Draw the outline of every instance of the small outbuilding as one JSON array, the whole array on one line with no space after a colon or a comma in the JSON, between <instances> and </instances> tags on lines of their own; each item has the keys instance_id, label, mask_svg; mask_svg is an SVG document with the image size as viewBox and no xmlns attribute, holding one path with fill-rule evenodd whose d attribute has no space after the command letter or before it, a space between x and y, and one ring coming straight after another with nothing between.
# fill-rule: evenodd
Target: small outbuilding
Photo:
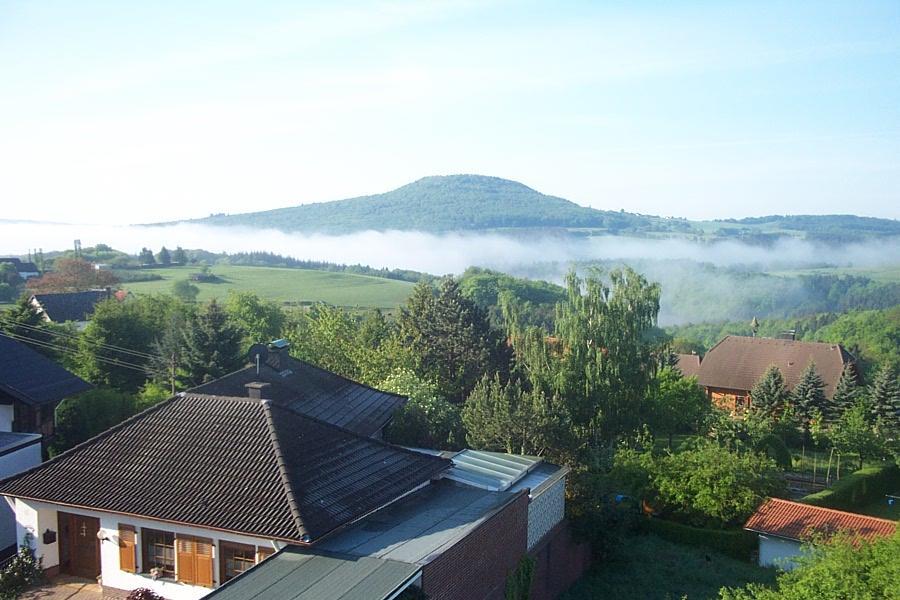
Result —
<instances>
[{"instance_id":1,"label":"small outbuilding","mask_svg":"<svg viewBox=\"0 0 900 600\"><path fill-rule=\"evenodd\" d=\"M891 536L896 530L896 523L889 520L786 500L773 498L765 501L747 521L744 528L759 535L759 565L766 567L775 566L789 571L795 567L795 559L803 553L803 544L820 536L827 538L839 533L845 533L859 539L870 540L874 538Z\"/></svg>"}]
</instances>

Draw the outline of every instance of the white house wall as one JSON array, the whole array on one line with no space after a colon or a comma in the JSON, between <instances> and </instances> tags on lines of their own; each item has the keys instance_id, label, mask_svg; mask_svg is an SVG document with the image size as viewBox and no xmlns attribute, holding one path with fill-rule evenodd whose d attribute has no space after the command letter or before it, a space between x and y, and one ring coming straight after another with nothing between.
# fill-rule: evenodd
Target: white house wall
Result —
<instances>
[{"instance_id":1,"label":"white house wall","mask_svg":"<svg viewBox=\"0 0 900 600\"><path fill-rule=\"evenodd\" d=\"M146 528L173 533L211 539L214 543L213 558L214 585L220 585L219 541L223 541L279 550L284 544L266 539L227 533L110 513L73 508L17 499L17 515L23 535L25 528L42 533L48 528L58 532L56 511L93 517L100 519L100 533L108 539L100 542L101 556L101 575L102 585L123 590L131 590L142 587L151 589L169 600L195 600L211 592L211 588L190 585L169 580L152 580L148 574L127 572L119 570L118 524L132 525L136 528L137 566L141 569L141 529ZM44 557L43 565L45 569L59 565L58 541L51 545L44 545L38 533L35 537L37 555Z\"/></svg>"},{"instance_id":2,"label":"white house wall","mask_svg":"<svg viewBox=\"0 0 900 600\"><path fill-rule=\"evenodd\" d=\"M765 567L777 567L787 571L791 570L796 566L794 559L802 554L803 551L800 542L785 539L772 536L767 536L759 534L759 565Z\"/></svg>"},{"instance_id":3,"label":"white house wall","mask_svg":"<svg viewBox=\"0 0 900 600\"><path fill-rule=\"evenodd\" d=\"M6 478L40 464L42 460L41 445L38 441L29 445L24 446L0 456L0 479ZM13 507L4 502L0 506L0 548L5 548L22 542L17 533L16 515Z\"/></svg>"},{"instance_id":4,"label":"white house wall","mask_svg":"<svg viewBox=\"0 0 900 600\"><path fill-rule=\"evenodd\" d=\"M539 495L532 498L528 508L528 520L527 547L529 551L556 525L563 520L565 513L565 477L561 479L545 490Z\"/></svg>"}]
</instances>

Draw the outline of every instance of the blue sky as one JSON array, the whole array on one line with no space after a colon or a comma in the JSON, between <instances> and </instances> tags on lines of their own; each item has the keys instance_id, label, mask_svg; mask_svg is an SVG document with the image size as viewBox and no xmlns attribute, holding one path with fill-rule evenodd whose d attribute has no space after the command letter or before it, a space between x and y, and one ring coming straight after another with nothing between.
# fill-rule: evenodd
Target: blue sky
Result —
<instances>
[{"instance_id":1,"label":"blue sky","mask_svg":"<svg viewBox=\"0 0 900 600\"><path fill-rule=\"evenodd\" d=\"M270 208L381 192L431 174L478 173L516 179L541 191L600 208L701 218L790 213L849 213L900 218L900 2L436 2L321 3L275 2L81 2L0 2L0 217L107 223L146 222Z\"/></svg>"}]
</instances>

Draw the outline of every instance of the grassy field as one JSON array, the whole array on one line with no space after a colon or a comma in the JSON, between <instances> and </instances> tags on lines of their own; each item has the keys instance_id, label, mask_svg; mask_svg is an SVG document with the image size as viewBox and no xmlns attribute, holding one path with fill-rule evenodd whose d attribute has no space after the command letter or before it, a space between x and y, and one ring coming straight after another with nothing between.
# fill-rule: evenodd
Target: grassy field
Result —
<instances>
[{"instance_id":1,"label":"grassy field","mask_svg":"<svg viewBox=\"0 0 900 600\"><path fill-rule=\"evenodd\" d=\"M772 583L775 578L775 570L761 568L752 563L734 559L714 551L671 543L656 536L648 534L626 539L618 559L597 566L562 596L561 600L582 600L604 598L625 600L640 599L678 600L684 597L693 600L716 598L721 587L738 587L750 582Z\"/></svg>"},{"instance_id":2,"label":"grassy field","mask_svg":"<svg viewBox=\"0 0 900 600\"><path fill-rule=\"evenodd\" d=\"M224 280L219 283L195 283L200 290L198 301L206 301L213 298L222 299L231 291L251 291L262 297L282 302L298 303L323 302L339 306L392 309L403 303L412 290L413 284L406 282L367 276L334 272L268 267L218 265L211 268L211 273ZM174 281L187 278L200 270L196 267L187 266L144 270L140 273L159 274L164 279L155 281L123 283L123 287L136 294L160 293L171 293Z\"/></svg>"}]
</instances>

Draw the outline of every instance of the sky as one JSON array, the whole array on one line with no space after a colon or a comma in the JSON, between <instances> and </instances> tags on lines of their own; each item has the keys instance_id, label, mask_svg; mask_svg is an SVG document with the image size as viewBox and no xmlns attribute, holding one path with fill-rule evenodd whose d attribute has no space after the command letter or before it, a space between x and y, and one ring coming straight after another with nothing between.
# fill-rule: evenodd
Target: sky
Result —
<instances>
[{"instance_id":1,"label":"sky","mask_svg":"<svg viewBox=\"0 0 900 600\"><path fill-rule=\"evenodd\" d=\"M260 210L383 192L430 174L476 173L518 180L540 191L599 208L699 219L777 214L848 213L900 219L900 2L515 2L497 1L308 3L224 0L212 2L29 1L5 0L0 7L0 218L107 224L142 223Z\"/></svg>"}]
</instances>

